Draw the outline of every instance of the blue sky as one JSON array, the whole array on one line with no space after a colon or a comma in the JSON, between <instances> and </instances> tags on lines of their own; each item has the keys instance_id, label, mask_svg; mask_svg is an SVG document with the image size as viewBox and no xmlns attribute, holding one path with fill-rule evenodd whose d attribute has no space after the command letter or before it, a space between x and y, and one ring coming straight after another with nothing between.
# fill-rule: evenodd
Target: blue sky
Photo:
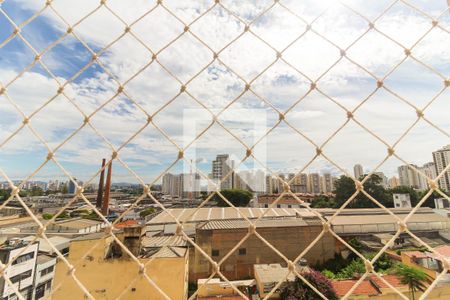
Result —
<instances>
[{"instance_id":1,"label":"blue sky","mask_svg":"<svg viewBox=\"0 0 450 300\"><path fill-rule=\"evenodd\" d=\"M106 105L92 117L91 122L103 138L87 126L56 152L56 158L70 174L85 181L94 175L103 157L110 157L111 150L104 138L117 148L147 123L147 116L142 110L154 115L153 122L181 147L208 125L212 117L190 95L214 112L220 111L239 95L245 92L220 118L224 125L250 146L278 121L278 113L274 109L285 111L298 100L303 99L285 115L288 123L320 145L346 121L346 111L316 90L303 97L310 87L310 81L294 69L300 70L314 80L340 57L339 50L313 32L308 32L283 52L283 60L274 61L276 52L254 35L247 33L219 54L219 58L192 80L190 79L212 61L212 52L188 32L158 54L158 61L149 65L152 55L135 37L127 34L100 55L99 60L119 82L124 83L127 95L120 95ZM394 5L374 23L379 30L408 48L415 44L427 30L431 30L412 50L413 56L439 72L439 76L410 57L385 80L388 89L421 109L443 88L443 79L450 76L449 16L445 1L406 1L439 21L439 26L431 29L431 19L402 3ZM52 148L56 147L83 123L82 110L88 116L115 95L119 84L96 62L64 88L71 101L60 95L37 113L32 114L57 92L58 84L41 65L37 64L8 86L7 95L27 115L34 114L29 123ZM316 84L321 90L349 111L358 106L376 87L376 79L352 62L356 62L380 78L404 59L404 49L373 29L346 51L349 59L343 58ZM6 143L7 138L21 125L22 116L4 96L0 96L0 166L10 179L21 179L34 172L47 156L47 150L26 127ZM396 147L399 155L407 161L420 165L432 160L431 152L449 143L449 91L448 87L425 111L425 116L442 130L437 130L422 120L411 131ZM395 142L416 119L416 110L386 90L380 89L355 112L355 118L391 145ZM129 24L138 20L131 28L136 37L153 51L158 51L183 32L184 25L161 7L139 19L152 5L147 1L137 1L132 8L120 1L109 1L108 6ZM151 182L176 159L179 150L150 124L120 152L120 158L145 181ZM286 124L282 124L261 141L256 150L265 164L273 171L298 172L314 156L315 147ZM323 151L343 168L351 172L353 164L361 163L368 172L386 156L386 147L354 122L350 123L325 146ZM306 25L283 7L277 6L250 26L253 32L280 52L305 30ZM367 20L340 6L333 6L313 23L313 29L344 49L367 29ZM92 54L75 36L69 35L41 58L43 63L62 84L92 60ZM243 32L245 24L229 14L224 8L215 7L191 27L192 32L216 52ZM216 154L229 153L241 159L247 150L232 136L216 124L186 154L198 162L198 168L207 173ZM103 6L73 30L95 53L122 34L125 25ZM39 53L63 35L68 26L48 7L41 15L22 28L21 34ZM0 85L6 85L33 61L34 53L16 36L0 48ZM98 2L54 0L52 6L69 24L73 24L96 7ZM20 25L42 7L40 1L6 0L1 5L2 11ZM207 1L167 1L166 7L185 22L191 22L212 4ZM334 1L281 1L284 5L309 22ZM224 1L223 5L248 23L268 6L265 2ZM348 4L372 21L391 1L367 1L348 0ZM51 162L34 176L35 180L65 177L61 170ZM319 158L306 170L338 173L337 168L324 158ZM11 35L13 28L4 15L0 13L0 45ZM114 180L136 182L133 175L116 162ZM390 176L394 175L401 161L391 157L380 169ZM158 111L180 91L180 84L169 72L186 84L189 95L184 93ZM250 115L264 116L265 130L258 129ZM187 167L179 163L169 171L178 173ZM252 91L244 92L245 82L241 78L251 82ZM244 168L261 168L257 163L249 161ZM195 132L187 131L193 123Z\"/></svg>"}]
</instances>

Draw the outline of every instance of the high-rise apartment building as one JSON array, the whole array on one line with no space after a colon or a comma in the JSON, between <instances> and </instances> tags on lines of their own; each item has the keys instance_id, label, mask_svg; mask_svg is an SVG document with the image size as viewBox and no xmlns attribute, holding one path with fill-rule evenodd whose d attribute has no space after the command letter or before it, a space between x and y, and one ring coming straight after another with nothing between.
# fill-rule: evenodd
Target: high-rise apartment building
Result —
<instances>
[{"instance_id":1,"label":"high-rise apartment building","mask_svg":"<svg viewBox=\"0 0 450 300\"><path fill-rule=\"evenodd\" d=\"M308 192L316 194L322 193L321 184L322 186L319 173L312 173L308 175L309 186L309 190Z\"/></svg>"},{"instance_id":2,"label":"high-rise apartment building","mask_svg":"<svg viewBox=\"0 0 450 300\"><path fill-rule=\"evenodd\" d=\"M185 173L179 174L175 174L167 173L163 176L162 183L162 193L173 197L186 198L191 194L195 198L199 196L200 192L200 176L198 173L190 174Z\"/></svg>"},{"instance_id":3,"label":"high-rise apartment building","mask_svg":"<svg viewBox=\"0 0 450 300\"><path fill-rule=\"evenodd\" d=\"M450 145L448 145L434 152L433 153L433 158L437 175L444 171L446 167L450 164ZM439 180L439 182L438 180L439 188L445 191L450 191L450 169L448 169Z\"/></svg>"},{"instance_id":4,"label":"high-rise apartment building","mask_svg":"<svg viewBox=\"0 0 450 300\"><path fill-rule=\"evenodd\" d=\"M293 192L296 193L307 193L308 191L308 177L306 173L300 173L295 176L293 181L292 182L290 187Z\"/></svg>"},{"instance_id":5,"label":"high-rise apartment building","mask_svg":"<svg viewBox=\"0 0 450 300\"><path fill-rule=\"evenodd\" d=\"M383 172L374 172L374 174L378 176L381 180L380 184L384 187L386 188L388 185L388 179Z\"/></svg>"},{"instance_id":6,"label":"high-rise apartment building","mask_svg":"<svg viewBox=\"0 0 450 300\"><path fill-rule=\"evenodd\" d=\"M361 164L358 164L354 165L354 175L357 180L359 180L362 175L363 177L364 173L363 168Z\"/></svg>"},{"instance_id":7,"label":"high-rise apartment building","mask_svg":"<svg viewBox=\"0 0 450 300\"><path fill-rule=\"evenodd\" d=\"M400 184L399 180L396 176L392 176L394 177L389 178L388 183L389 188L393 188L399 186Z\"/></svg>"},{"instance_id":8,"label":"high-rise apartment building","mask_svg":"<svg viewBox=\"0 0 450 300\"><path fill-rule=\"evenodd\" d=\"M322 177L321 176L322 186L322 192L325 193L330 193L332 192L334 188L333 183L333 178L330 173L324 173Z\"/></svg>"},{"instance_id":9,"label":"high-rise apartment building","mask_svg":"<svg viewBox=\"0 0 450 300\"><path fill-rule=\"evenodd\" d=\"M234 174L228 174L233 170L234 166L234 161L230 160L229 155L227 154L221 154L216 156L216 160L212 161L212 179L218 182L221 181L220 188L223 189L232 189L234 186Z\"/></svg>"},{"instance_id":10,"label":"high-rise apartment building","mask_svg":"<svg viewBox=\"0 0 450 300\"><path fill-rule=\"evenodd\" d=\"M69 180L68 185L68 193L71 194L75 194L76 190L76 188L75 183L71 180ZM77 180L78 179L74 178L74 181L77 182Z\"/></svg>"},{"instance_id":11,"label":"high-rise apartment building","mask_svg":"<svg viewBox=\"0 0 450 300\"><path fill-rule=\"evenodd\" d=\"M436 170L436 166L434 162L430 162L423 165L423 166L419 168L420 171L429 178L432 179L436 178L437 176ZM423 190L428 189L429 187L428 182L426 178L421 177L421 185L420 189Z\"/></svg>"},{"instance_id":12,"label":"high-rise apartment building","mask_svg":"<svg viewBox=\"0 0 450 300\"><path fill-rule=\"evenodd\" d=\"M399 181L401 186L408 186L419 190L423 183L422 182L423 179L415 169L418 169L418 166L411 164L409 165L403 165L398 167Z\"/></svg>"}]
</instances>

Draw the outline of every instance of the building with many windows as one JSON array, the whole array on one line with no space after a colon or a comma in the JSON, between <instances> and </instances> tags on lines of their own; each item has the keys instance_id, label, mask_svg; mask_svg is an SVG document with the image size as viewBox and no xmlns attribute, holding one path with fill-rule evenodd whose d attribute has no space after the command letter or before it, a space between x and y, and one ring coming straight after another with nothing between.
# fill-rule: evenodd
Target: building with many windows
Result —
<instances>
[{"instance_id":1,"label":"building with many windows","mask_svg":"<svg viewBox=\"0 0 450 300\"><path fill-rule=\"evenodd\" d=\"M406 186L411 187L415 189L420 189L423 184L423 180L426 180L415 170L419 169L419 167L415 165L411 164L409 165L403 165L398 167L399 181L401 186Z\"/></svg>"},{"instance_id":2,"label":"building with many windows","mask_svg":"<svg viewBox=\"0 0 450 300\"><path fill-rule=\"evenodd\" d=\"M233 188L234 184L234 175L229 173L234 169L234 161L231 160L228 154L220 154L216 156L216 159L212 163L212 179L217 182L221 181L220 188L223 189L229 189Z\"/></svg>"},{"instance_id":3,"label":"building with many windows","mask_svg":"<svg viewBox=\"0 0 450 300\"><path fill-rule=\"evenodd\" d=\"M53 285L53 281L55 273L56 257L45 255L38 255L36 262L36 268L34 284L34 290L33 295L35 300L40 299L45 297L49 294L51 290Z\"/></svg>"},{"instance_id":4,"label":"building with many windows","mask_svg":"<svg viewBox=\"0 0 450 300\"><path fill-rule=\"evenodd\" d=\"M435 165L437 175L438 174L442 173L445 169L450 163L450 145L448 145L434 152L433 153L433 158ZM450 191L450 169L448 169L439 180L439 188L445 191Z\"/></svg>"},{"instance_id":5,"label":"building with many windows","mask_svg":"<svg viewBox=\"0 0 450 300\"><path fill-rule=\"evenodd\" d=\"M358 164L354 165L354 175L357 180L359 180L361 176L363 176L364 175L363 168L361 164Z\"/></svg>"},{"instance_id":6,"label":"building with many windows","mask_svg":"<svg viewBox=\"0 0 450 300\"><path fill-rule=\"evenodd\" d=\"M9 266L4 271L4 273L15 287L22 295L26 299L33 299L33 286L36 267L36 262L38 251L38 243L34 243L30 244L20 239L9 239L0 246L0 261L4 264ZM4 276L0 276L0 291L1 299L5 300L12 299L17 299L13 287L6 282Z\"/></svg>"}]
</instances>

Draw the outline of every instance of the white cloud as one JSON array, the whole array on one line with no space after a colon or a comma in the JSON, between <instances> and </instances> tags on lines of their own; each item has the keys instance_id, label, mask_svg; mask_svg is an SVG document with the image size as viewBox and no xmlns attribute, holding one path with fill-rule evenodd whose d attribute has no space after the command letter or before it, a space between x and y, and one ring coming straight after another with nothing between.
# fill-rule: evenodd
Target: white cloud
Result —
<instances>
[{"instance_id":1,"label":"white cloud","mask_svg":"<svg viewBox=\"0 0 450 300\"><path fill-rule=\"evenodd\" d=\"M346 112L317 92L312 92L285 117L289 122L321 145L345 120ZM414 121L414 111L389 94L380 93L361 107L355 115L368 127L391 143ZM309 81L279 60L252 84L252 90L283 112L308 91ZM349 109L353 109L376 87L376 80L344 58L339 64L318 82L318 87ZM187 85L187 90L208 107L216 110L224 107L244 91L245 83L217 61ZM180 91L180 85L158 63L154 62L125 86L125 90L150 116ZM117 147L146 123L147 116L127 99L121 95L106 106L92 118L92 124ZM387 152L368 134L353 123L326 147L343 167L349 169L357 161L372 169ZM220 54L220 59L249 82L276 59L276 52L251 34L248 33ZM157 55L160 62L183 82L187 82L212 59L212 52L188 33ZM316 78L339 58L339 50L310 31L283 54L284 59L312 78ZM404 57L403 49L372 30L346 52L350 57L380 77ZM83 116L67 100L60 96L32 119L31 124L54 147L82 124ZM120 82L125 82L151 61L151 53L134 38L128 34L101 56L100 60ZM150 125L124 149L122 155L133 166L144 168L153 165L164 165L176 156L177 150ZM268 161L280 169L301 167L314 154L315 148L287 127L280 127L268 139ZM99 66L66 87L66 91L87 115L116 94L118 86ZM397 70L386 84L416 105L423 105L434 95L435 87L443 82L421 66L405 66ZM154 51L158 51L183 31L183 24L175 19L161 6L132 26L132 31ZM279 51L304 31L306 25L295 18L283 8L277 7L250 28ZM220 8L215 8L190 28L216 52L243 31L243 24ZM349 45L368 27L364 20L345 9L331 9L313 24L313 28L342 47ZM28 71L7 90L12 98L28 115L54 94L58 87L46 74ZM75 28L75 32L94 49L101 48L123 33L125 25L103 7ZM382 31L410 46L431 22L401 6L393 10L376 24ZM65 162L97 165L100 157L111 155L108 146L89 129L85 129L59 151L57 157ZM182 110L202 107L188 96L184 94L155 116L154 121L181 146L183 141ZM417 56L448 76L450 67L444 63L450 59L450 46L440 40L449 34L435 28L417 47ZM243 156L245 152L235 140L215 125L197 144L198 156L209 160L217 153L228 152ZM440 132L433 141L425 136L436 131L428 126L416 131L421 144L407 140L402 146L413 151L403 153L412 162L425 162L431 159L431 152L450 141ZM84 1L54 1L54 7L72 25L97 6L98 2ZM130 24L154 6L147 1L135 1L132 6L122 1L108 1L110 7ZM190 22L209 7L209 2L163 2L185 22ZM0 100L2 140L20 124L21 119L10 104ZM450 128L447 120L449 95L445 93L430 108L429 118L448 132ZM268 124L275 124L278 114L248 91L231 108L255 108L268 110ZM251 4L238 1L225 1L224 5L247 21L266 7L266 3ZM309 21L317 16L317 10L303 3L286 1L286 5ZM11 141L9 148L0 150L9 154L19 150L33 152L32 140L25 137ZM358 8L358 0L349 2L371 18L383 6L379 3ZM234 132L244 138L253 133L245 121L238 125L234 122ZM67 28L56 15L47 13L48 21L62 34ZM47 61L55 71L67 63L59 60L56 51ZM4 83L20 70L1 69L0 82ZM24 8L35 11L41 7L34 1L18 1ZM391 175L399 162L387 162L384 170ZM74 51L82 45L72 40L66 42ZM329 163L322 159L314 168L329 168ZM234 120L245 120L245 115L233 114ZM146 172L157 175L150 167ZM416 83L421 81L427 83L419 87Z\"/></svg>"}]
</instances>

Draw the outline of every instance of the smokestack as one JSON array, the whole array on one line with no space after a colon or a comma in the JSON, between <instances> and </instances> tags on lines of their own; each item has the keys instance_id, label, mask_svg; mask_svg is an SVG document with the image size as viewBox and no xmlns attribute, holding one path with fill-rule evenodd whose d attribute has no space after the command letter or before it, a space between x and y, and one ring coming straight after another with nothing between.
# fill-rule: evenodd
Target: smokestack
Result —
<instances>
[{"instance_id":1,"label":"smokestack","mask_svg":"<svg viewBox=\"0 0 450 300\"><path fill-rule=\"evenodd\" d=\"M105 216L109 215L108 214L109 205L110 195L111 182L112 170L112 160L108 165L108 171L106 181L105 191L103 200L102 205L102 214Z\"/></svg>"},{"instance_id":2,"label":"smokestack","mask_svg":"<svg viewBox=\"0 0 450 300\"><path fill-rule=\"evenodd\" d=\"M101 208L102 207L102 203L104 184L104 179L105 167L106 159L102 159L102 170L100 174L99 185L97 198L96 205L97 208Z\"/></svg>"}]
</instances>

